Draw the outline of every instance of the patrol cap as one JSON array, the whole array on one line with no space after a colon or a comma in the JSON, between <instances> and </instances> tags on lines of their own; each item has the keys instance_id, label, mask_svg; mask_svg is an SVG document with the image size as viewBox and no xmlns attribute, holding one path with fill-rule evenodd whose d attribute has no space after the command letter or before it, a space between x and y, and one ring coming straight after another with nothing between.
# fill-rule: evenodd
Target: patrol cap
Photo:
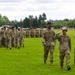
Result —
<instances>
[{"instance_id":1,"label":"patrol cap","mask_svg":"<svg viewBox=\"0 0 75 75\"><path fill-rule=\"evenodd\" d=\"M68 30L67 27L62 27L63 32L64 31L67 31Z\"/></svg>"},{"instance_id":2,"label":"patrol cap","mask_svg":"<svg viewBox=\"0 0 75 75\"><path fill-rule=\"evenodd\" d=\"M4 28L6 28L5 25Z\"/></svg>"}]
</instances>

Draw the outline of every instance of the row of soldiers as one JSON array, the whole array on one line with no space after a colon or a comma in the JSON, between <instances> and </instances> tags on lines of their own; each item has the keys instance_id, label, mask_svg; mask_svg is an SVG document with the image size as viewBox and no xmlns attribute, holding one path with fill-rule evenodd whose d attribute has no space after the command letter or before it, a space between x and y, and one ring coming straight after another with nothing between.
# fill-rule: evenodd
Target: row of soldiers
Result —
<instances>
[{"instance_id":1,"label":"row of soldiers","mask_svg":"<svg viewBox=\"0 0 75 75\"><path fill-rule=\"evenodd\" d=\"M24 48L24 40L25 34L22 28L20 28L8 27L7 30L5 26L4 29L3 27L0 31L0 46L4 45L6 47L11 49L13 47L17 47L19 49L22 45Z\"/></svg>"},{"instance_id":2,"label":"row of soldiers","mask_svg":"<svg viewBox=\"0 0 75 75\"><path fill-rule=\"evenodd\" d=\"M30 30L26 30L25 33L26 37L31 37L32 38L37 37L35 38L39 37L42 37L42 34L43 30L41 30L43 29L39 30L35 29L37 30L32 29Z\"/></svg>"}]
</instances>

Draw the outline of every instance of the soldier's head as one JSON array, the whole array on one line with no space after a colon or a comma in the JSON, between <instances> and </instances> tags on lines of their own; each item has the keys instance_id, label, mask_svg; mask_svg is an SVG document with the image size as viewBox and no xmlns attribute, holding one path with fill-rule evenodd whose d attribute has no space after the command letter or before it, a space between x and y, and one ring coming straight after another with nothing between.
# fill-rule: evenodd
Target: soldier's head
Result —
<instances>
[{"instance_id":1,"label":"soldier's head","mask_svg":"<svg viewBox=\"0 0 75 75\"><path fill-rule=\"evenodd\" d=\"M4 28L1 28L1 30L4 30Z\"/></svg>"},{"instance_id":2,"label":"soldier's head","mask_svg":"<svg viewBox=\"0 0 75 75\"><path fill-rule=\"evenodd\" d=\"M52 24L53 23L49 22L47 24L48 29L51 29Z\"/></svg>"},{"instance_id":3,"label":"soldier's head","mask_svg":"<svg viewBox=\"0 0 75 75\"><path fill-rule=\"evenodd\" d=\"M62 27L62 30L63 34L66 34L67 30L67 27Z\"/></svg>"},{"instance_id":4,"label":"soldier's head","mask_svg":"<svg viewBox=\"0 0 75 75\"><path fill-rule=\"evenodd\" d=\"M11 29L14 30L14 27L12 25Z\"/></svg>"},{"instance_id":5,"label":"soldier's head","mask_svg":"<svg viewBox=\"0 0 75 75\"><path fill-rule=\"evenodd\" d=\"M6 27L4 27L4 30L6 30Z\"/></svg>"}]
</instances>

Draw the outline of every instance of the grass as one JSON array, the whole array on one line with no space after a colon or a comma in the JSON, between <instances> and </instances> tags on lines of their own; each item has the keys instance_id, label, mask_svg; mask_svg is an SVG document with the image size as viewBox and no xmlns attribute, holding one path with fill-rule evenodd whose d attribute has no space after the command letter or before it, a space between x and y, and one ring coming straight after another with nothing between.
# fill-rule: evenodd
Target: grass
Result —
<instances>
[{"instance_id":1,"label":"grass","mask_svg":"<svg viewBox=\"0 0 75 75\"><path fill-rule=\"evenodd\" d=\"M73 68L69 71L66 70L66 65L64 62L64 67L62 70L60 67L59 52L58 45L58 41L57 41L54 53L54 62L55 66L50 66L49 58L48 56L47 64L44 64L43 61L43 52L42 39L40 38L25 38L25 47L23 48L21 47L20 49L14 48L11 49L13 50L7 49L4 47L0 48L0 75L74 75L75 71L74 60L74 46L75 42L74 37L74 32L75 30L69 30L68 33L72 40L72 46L71 57L70 62L71 60L70 64L71 62L71 68ZM55 30L56 33L60 31L59 30Z\"/></svg>"}]
</instances>

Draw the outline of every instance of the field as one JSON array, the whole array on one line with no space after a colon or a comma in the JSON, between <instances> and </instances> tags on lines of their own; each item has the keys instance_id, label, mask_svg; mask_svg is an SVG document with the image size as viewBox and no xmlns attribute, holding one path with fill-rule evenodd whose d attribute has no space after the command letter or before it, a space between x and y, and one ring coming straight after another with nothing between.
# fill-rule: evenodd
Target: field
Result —
<instances>
[{"instance_id":1,"label":"field","mask_svg":"<svg viewBox=\"0 0 75 75\"><path fill-rule=\"evenodd\" d=\"M25 47L23 48L21 47L20 49L14 48L13 47L10 51L10 49L6 49L5 47L0 48L0 75L75 75L74 73L75 73L74 58L74 48L75 42L74 38L75 30L69 30L68 33L71 38L72 42L72 46L71 57L70 64L71 62L71 70L69 71L66 70L66 64L64 63L64 67L62 70L60 67L59 53L58 44L58 40L55 47L54 56L54 66L50 66L49 58L48 57L47 64L44 64L43 61L43 52L42 39L40 38L25 38ZM60 31L61 30L55 30L56 33ZM63 61L65 62L67 61Z\"/></svg>"}]
</instances>

